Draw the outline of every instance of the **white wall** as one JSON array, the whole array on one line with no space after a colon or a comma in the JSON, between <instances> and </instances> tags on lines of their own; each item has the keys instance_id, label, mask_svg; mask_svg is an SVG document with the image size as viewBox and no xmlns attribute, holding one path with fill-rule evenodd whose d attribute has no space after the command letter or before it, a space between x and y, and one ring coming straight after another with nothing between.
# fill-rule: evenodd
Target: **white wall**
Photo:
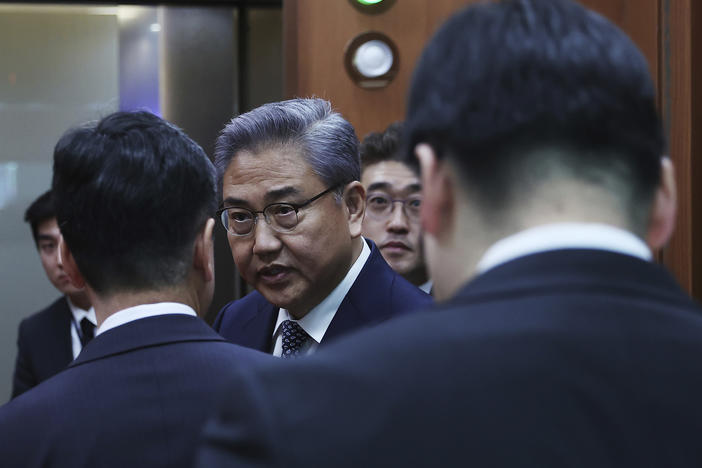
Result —
<instances>
[{"instance_id":1,"label":"white wall","mask_svg":"<svg viewBox=\"0 0 702 468\"><path fill-rule=\"evenodd\" d=\"M28 225L23 220L24 209L50 186L53 147L63 132L70 127L118 110L118 25L116 8L99 10L99 14L88 14L84 12L97 10L86 7L82 10L75 8L67 10L55 8L49 10L27 9L16 11L0 8L0 133L0 299L0 404L9 398L16 351L16 334L20 320L47 305L59 295L46 278L40 264Z\"/></svg>"}]
</instances>

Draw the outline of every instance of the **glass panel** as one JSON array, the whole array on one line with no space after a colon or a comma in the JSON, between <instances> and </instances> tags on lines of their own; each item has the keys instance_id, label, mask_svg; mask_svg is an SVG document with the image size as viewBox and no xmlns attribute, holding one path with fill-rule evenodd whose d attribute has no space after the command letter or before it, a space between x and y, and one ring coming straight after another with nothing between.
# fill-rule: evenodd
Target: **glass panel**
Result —
<instances>
[{"instance_id":1,"label":"glass panel","mask_svg":"<svg viewBox=\"0 0 702 468\"><path fill-rule=\"evenodd\" d=\"M46 306L60 295L48 281L41 266L32 238L30 228L23 220L24 211L35 198L50 187L53 147L60 136L67 128L99 117L117 109L119 100L118 79L118 7L78 7L2 5L0 9L0 154L0 295L3 305L0 315L0 403L9 397L16 350L17 328L20 320Z\"/></svg>"}]
</instances>

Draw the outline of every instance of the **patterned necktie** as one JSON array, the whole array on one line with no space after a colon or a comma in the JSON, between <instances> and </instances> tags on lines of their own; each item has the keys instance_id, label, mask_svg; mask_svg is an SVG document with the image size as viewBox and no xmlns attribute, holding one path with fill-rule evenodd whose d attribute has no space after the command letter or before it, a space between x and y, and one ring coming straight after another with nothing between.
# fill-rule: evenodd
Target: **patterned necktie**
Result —
<instances>
[{"instance_id":1,"label":"patterned necktie","mask_svg":"<svg viewBox=\"0 0 702 468\"><path fill-rule=\"evenodd\" d=\"M290 320L285 320L282 324L282 351L281 358L290 358L297 357L300 353L301 349L309 338L309 336L298 323Z\"/></svg>"},{"instance_id":2,"label":"patterned necktie","mask_svg":"<svg viewBox=\"0 0 702 468\"><path fill-rule=\"evenodd\" d=\"M94 336L94 326L86 316L80 321L81 335L80 339L81 345L83 348Z\"/></svg>"}]
</instances>

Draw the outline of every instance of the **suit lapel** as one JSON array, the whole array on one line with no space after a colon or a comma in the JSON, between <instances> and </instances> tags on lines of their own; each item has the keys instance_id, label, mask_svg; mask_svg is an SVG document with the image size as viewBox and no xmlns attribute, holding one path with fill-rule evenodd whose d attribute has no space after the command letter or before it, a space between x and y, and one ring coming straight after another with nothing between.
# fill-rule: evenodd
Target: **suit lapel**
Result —
<instances>
[{"instance_id":1,"label":"suit lapel","mask_svg":"<svg viewBox=\"0 0 702 468\"><path fill-rule=\"evenodd\" d=\"M56 308L55 312L52 316L54 320L50 325L51 331L49 336L56 337L56 345L48 348L56 351L55 360L60 365L58 368L63 369L67 364L73 360L73 355L71 331L71 320L72 314L65 295L56 304Z\"/></svg>"},{"instance_id":2,"label":"suit lapel","mask_svg":"<svg viewBox=\"0 0 702 468\"><path fill-rule=\"evenodd\" d=\"M392 271L385 262L375 244L371 240L366 240L371 250L371 254L362 269L337 311L328 328L320 345L361 326L373 323L383 318L389 309L388 295L391 285Z\"/></svg>"},{"instance_id":3,"label":"suit lapel","mask_svg":"<svg viewBox=\"0 0 702 468\"><path fill-rule=\"evenodd\" d=\"M256 349L265 353L270 353L272 340L273 331L277 318L279 308L268 302L262 296L255 311L252 307L250 316L243 322L241 338L238 342L244 346L251 348Z\"/></svg>"}]
</instances>

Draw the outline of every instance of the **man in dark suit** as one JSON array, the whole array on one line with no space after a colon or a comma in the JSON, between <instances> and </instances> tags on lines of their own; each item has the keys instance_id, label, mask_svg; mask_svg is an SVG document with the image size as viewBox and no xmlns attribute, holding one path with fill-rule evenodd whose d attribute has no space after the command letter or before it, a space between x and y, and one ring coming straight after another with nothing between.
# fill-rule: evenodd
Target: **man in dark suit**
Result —
<instances>
[{"instance_id":1,"label":"man in dark suit","mask_svg":"<svg viewBox=\"0 0 702 468\"><path fill-rule=\"evenodd\" d=\"M259 359L269 359L266 355L227 343L196 315L207 309L213 293L213 213L216 208L216 173L203 150L180 130L150 113L114 113L99 122L68 131L58 142L54 154L53 192L57 219L63 236L61 255L64 268L75 286L85 290L94 307L99 327L94 338L68 368L0 408L0 462L3 466L102 467L191 467L195 441L211 409L213 399L241 368Z\"/></svg>"},{"instance_id":2,"label":"man in dark suit","mask_svg":"<svg viewBox=\"0 0 702 468\"><path fill-rule=\"evenodd\" d=\"M646 59L620 30L598 15L566 0L506 0L472 6L447 21L424 51L412 81L406 124L408 145L419 159L424 193L422 213L427 259L438 299L446 301L430 314L413 314L337 342L311 358L282 366L272 363L244 377L238 398L227 400L222 416L208 427L199 466L438 466L543 467L702 466L702 399L702 313L665 270L650 260L671 234L675 209L675 191L670 160L663 158L664 140Z\"/></svg>"},{"instance_id":3,"label":"man in dark suit","mask_svg":"<svg viewBox=\"0 0 702 468\"><path fill-rule=\"evenodd\" d=\"M361 166L361 181L367 193L367 206L362 229L363 235L377 244L384 258L392 268L406 279L427 293L431 290L432 283L428 276L424 258L420 212L422 198L418 163L406 158L401 147L402 122L393 122L383 133L373 132L365 137L360 146Z\"/></svg>"},{"instance_id":4,"label":"man in dark suit","mask_svg":"<svg viewBox=\"0 0 702 468\"><path fill-rule=\"evenodd\" d=\"M25 221L29 222L42 265L49 281L64 295L42 310L22 320L19 327L18 338L18 351L13 379L12 396L13 398L33 387L64 369L80 352L83 345L93 337L96 323L95 313L85 292L73 286L58 259L58 247L60 239L60 232L56 221L50 189L37 198L29 207L25 213Z\"/></svg>"},{"instance_id":5,"label":"man in dark suit","mask_svg":"<svg viewBox=\"0 0 702 468\"><path fill-rule=\"evenodd\" d=\"M225 128L217 141L215 156L223 197L223 206L219 213L228 236L233 258L243 278L257 290L244 298L226 305L215 320L214 329L232 342L283 357L309 354L343 334L407 313L430 302L430 297L395 273L383 259L375 244L360 237L365 207L365 190L359 181L360 173L358 142L352 126L321 99L295 99L265 105L233 119Z\"/></svg>"}]
</instances>

